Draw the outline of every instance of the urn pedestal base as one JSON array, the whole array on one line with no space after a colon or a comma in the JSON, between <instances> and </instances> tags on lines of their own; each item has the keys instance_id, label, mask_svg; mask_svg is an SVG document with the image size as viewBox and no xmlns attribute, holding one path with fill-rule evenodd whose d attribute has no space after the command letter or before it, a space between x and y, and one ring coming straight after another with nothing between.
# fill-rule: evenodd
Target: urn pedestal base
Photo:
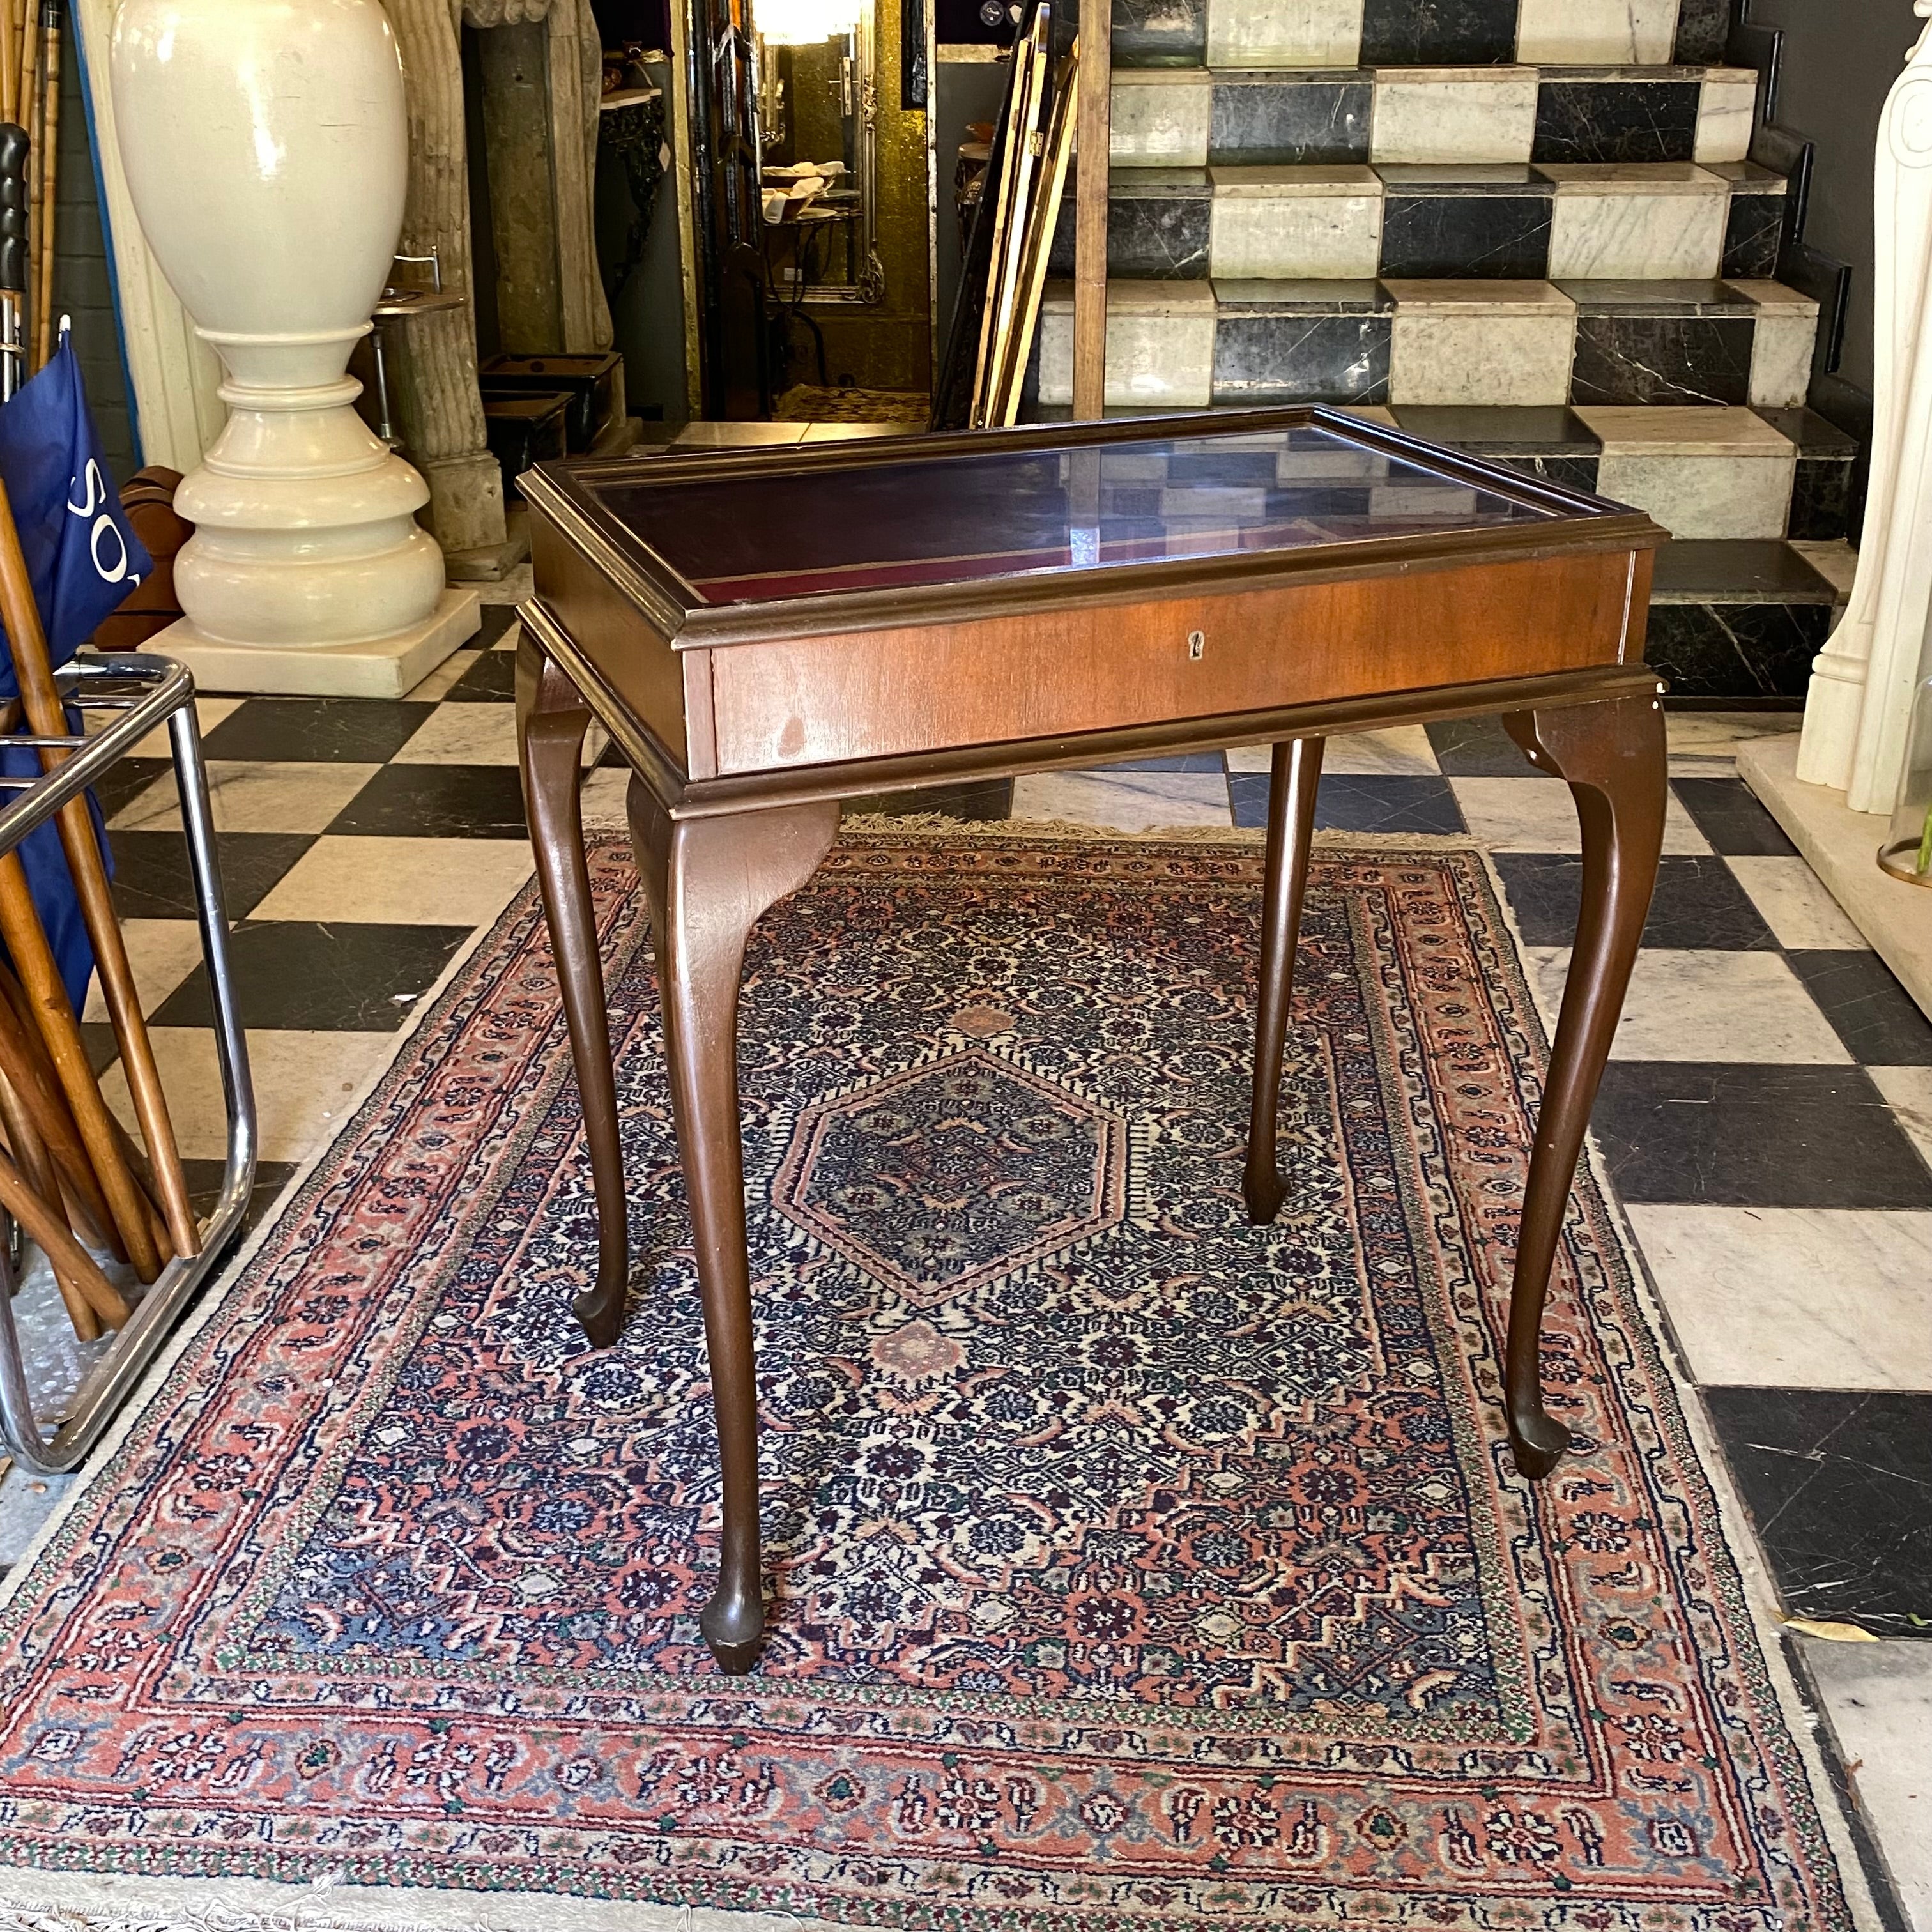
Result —
<instances>
[{"instance_id":1,"label":"urn pedestal base","mask_svg":"<svg viewBox=\"0 0 1932 1932\"><path fill-rule=\"evenodd\" d=\"M156 634L149 647L187 665L202 692L260 695L346 696L393 699L404 695L480 629L480 604L476 592L446 588L430 615L418 624L385 638L356 644L311 646L242 644L207 638L185 616Z\"/></svg>"}]
</instances>

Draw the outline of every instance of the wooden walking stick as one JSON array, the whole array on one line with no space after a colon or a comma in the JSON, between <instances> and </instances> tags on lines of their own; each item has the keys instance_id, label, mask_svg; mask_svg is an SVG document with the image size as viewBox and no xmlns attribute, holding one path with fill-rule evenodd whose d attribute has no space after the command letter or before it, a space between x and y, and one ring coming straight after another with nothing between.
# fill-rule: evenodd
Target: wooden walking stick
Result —
<instances>
[{"instance_id":1,"label":"wooden walking stick","mask_svg":"<svg viewBox=\"0 0 1932 1932\"><path fill-rule=\"evenodd\" d=\"M174 1251L185 1256L198 1252L199 1233L152 1049L87 804L79 796L63 806L58 817L61 838L96 957L97 967ZM47 736L64 735L68 728L50 666L38 608L5 488L0 484L0 620L4 623L27 718L34 733ZM65 752L50 746L40 751L44 770L53 770L66 760ZM132 1238L122 1226L131 1258L140 1263Z\"/></svg>"},{"instance_id":2,"label":"wooden walking stick","mask_svg":"<svg viewBox=\"0 0 1932 1932\"><path fill-rule=\"evenodd\" d=\"M142 1281L152 1282L160 1273L158 1250L149 1233L143 1197L115 1144L112 1119L92 1070L70 1002L38 915L19 854L0 854L0 937L19 973L35 1019L129 1259Z\"/></svg>"},{"instance_id":3,"label":"wooden walking stick","mask_svg":"<svg viewBox=\"0 0 1932 1932\"><path fill-rule=\"evenodd\" d=\"M0 1154L0 1202L44 1251L64 1292L70 1287L107 1328L118 1328L127 1322L130 1312L126 1301L104 1276L61 1218L27 1186L10 1158Z\"/></svg>"},{"instance_id":4,"label":"wooden walking stick","mask_svg":"<svg viewBox=\"0 0 1932 1932\"><path fill-rule=\"evenodd\" d=\"M20 86L19 76L20 47L17 8L21 0L4 0L4 16L0 16L0 119L11 118L18 104Z\"/></svg>"},{"instance_id":5,"label":"wooden walking stick","mask_svg":"<svg viewBox=\"0 0 1932 1932\"><path fill-rule=\"evenodd\" d=\"M42 14L43 61L37 182L39 193L34 206L33 362L36 368L45 364L53 352L53 292L62 28L62 0L46 0Z\"/></svg>"},{"instance_id":6,"label":"wooden walking stick","mask_svg":"<svg viewBox=\"0 0 1932 1932\"><path fill-rule=\"evenodd\" d=\"M56 1169L58 1181L95 1243L122 1262L128 1258L80 1134L65 1103L55 1070L35 1032L25 999L9 974L0 1006L0 1073L25 1113L28 1124L46 1150ZM30 1172L28 1178L50 1202L60 1199L60 1192L40 1186ZM160 1225L151 1212L151 1226Z\"/></svg>"}]
</instances>

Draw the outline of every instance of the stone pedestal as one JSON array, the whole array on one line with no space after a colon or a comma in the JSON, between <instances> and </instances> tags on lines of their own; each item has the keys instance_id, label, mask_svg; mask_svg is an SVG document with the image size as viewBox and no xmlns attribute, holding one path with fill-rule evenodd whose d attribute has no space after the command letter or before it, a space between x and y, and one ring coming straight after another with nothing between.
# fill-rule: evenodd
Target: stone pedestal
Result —
<instances>
[{"instance_id":1,"label":"stone pedestal","mask_svg":"<svg viewBox=\"0 0 1932 1932\"><path fill-rule=\"evenodd\" d=\"M222 359L229 422L177 494L177 508L197 530L176 560L174 582L192 632L226 652L226 688L276 692L344 688L316 653L332 650L426 668L477 626L473 602L446 610L442 553L415 520L430 489L366 428L352 406L361 386L344 372L386 278L401 217L406 162L402 79L394 40L378 0L127 0L116 25L111 62L122 154L142 232L201 335Z\"/></svg>"},{"instance_id":2,"label":"stone pedestal","mask_svg":"<svg viewBox=\"0 0 1932 1932\"><path fill-rule=\"evenodd\" d=\"M149 647L187 664L202 691L262 694L396 698L404 696L480 627L480 603L476 592L452 588L443 591L431 614L410 627L369 642L310 646L298 650L265 652L258 646L232 644L206 635L185 618L157 634Z\"/></svg>"}]
</instances>

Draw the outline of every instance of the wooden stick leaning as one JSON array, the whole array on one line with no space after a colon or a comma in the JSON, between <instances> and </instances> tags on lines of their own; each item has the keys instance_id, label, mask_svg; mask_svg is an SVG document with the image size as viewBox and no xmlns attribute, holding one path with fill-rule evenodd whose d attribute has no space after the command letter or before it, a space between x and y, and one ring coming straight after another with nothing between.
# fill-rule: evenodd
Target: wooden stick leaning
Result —
<instances>
[{"instance_id":1,"label":"wooden stick leaning","mask_svg":"<svg viewBox=\"0 0 1932 1932\"><path fill-rule=\"evenodd\" d=\"M19 101L20 32L16 9L21 0L4 0L4 13L0 14L0 118L12 119Z\"/></svg>"},{"instance_id":2,"label":"wooden stick leaning","mask_svg":"<svg viewBox=\"0 0 1932 1932\"><path fill-rule=\"evenodd\" d=\"M1019 268L1015 311L1004 360L993 390L987 421L993 426L1011 426L1017 421L1069 166L1078 92L1078 45L1077 37L1061 61L1055 80L1052 114Z\"/></svg>"},{"instance_id":3,"label":"wooden stick leaning","mask_svg":"<svg viewBox=\"0 0 1932 1932\"><path fill-rule=\"evenodd\" d=\"M28 271L23 279L32 284L38 267L37 240L42 218L42 200L40 184L44 158L43 149L43 111L45 99L40 85L40 38L38 32L38 0L22 0L24 14L22 39L22 109L19 122L28 136L25 182L28 196L28 232L25 254ZM31 286L22 300L20 329L22 351L21 374L24 378L37 366L32 354L33 293Z\"/></svg>"},{"instance_id":4,"label":"wooden stick leaning","mask_svg":"<svg viewBox=\"0 0 1932 1932\"><path fill-rule=\"evenodd\" d=\"M125 1301L107 1280L58 1214L28 1186L10 1157L0 1154L0 1202L46 1254L65 1298L71 1288L107 1327L118 1328L124 1324L130 1313Z\"/></svg>"},{"instance_id":5,"label":"wooden stick leaning","mask_svg":"<svg viewBox=\"0 0 1932 1932\"><path fill-rule=\"evenodd\" d=\"M1112 66L1111 8L1101 5L1082 23L1081 80L1078 90L1076 220L1073 339L1073 419L1098 420L1104 416L1108 298L1106 254L1109 207Z\"/></svg>"},{"instance_id":6,"label":"wooden stick leaning","mask_svg":"<svg viewBox=\"0 0 1932 1932\"><path fill-rule=\"evenodd\" d=\"M18 51L15 66L15 92L8 110L16 124L31 133L30 122L37 92L38 0L18 0L22 11L12 25Z\"/></svg>"},{"instance_id":7,"label":"wooden stick leaning","mask_svg":"<svg viewBox=\"0 0 1932 1932\"><path fill-rule=\"evenodd\" d=\"M987 296L993 322L991 350L975 421L980 426L995 423L1000 373L1010 355L1012 326L1032 203L1031 184L1042 147L1040 128L1047 89L1051 9L1042 6L1035 12L1033 30L1024 46L1028 70L1018 138L1010 171L1010 211L1002 246L998 250Z\"/></svg>"},{"instance_id":8,"label":"wooden stick leaning","mask_svg":"<svg viewBox=\"0 0 1932 1932\"><path fill-rule=\"evenodd\" d=\"M198 1252L199 1233L150 1040L86 800L78 796L62 808L56 821L95 956L99 976L174 1250L184 1256ZM15 671L28 723L41 736L63 736L68 728L51 673L36 602L6 491L0 484L0 616L11 644ZM143 1255L154 1252L144 1210L138 1215L138 1237L129 1226L140 1190L104 1125L106 1144L98 1149L81 1103L69 1089L69 1098L129 1254L144 1281L154 1278L143 1266ZM64 752L46 747L40 753L44 770L53 770L66 760ZM106 1111L90 1074L88 1084L104 1120Z\"/></svg>"},{"instance_id":9,"label":"wooden stick leaning","mask_svg":"<svg viewBox=\"0 0 1932 1932\"><path fill-rule=\"evenodd\" d=\"M66 1104L55 1068L34 1028L28 1004L16 981L0 968L0 1070L55 1165L60 1191L38 1190L52 1202L65 1194L76 1216L86 1224L82 1232L122 1262L127 1256L79 1132ZM160 1223L150 1210L150 1228Z\"/></svg>"},{"instance_id":10,"label":"wooden stick leaning","mask_svg":"<svg viewBox=\"0 0 1932 1932\"><path fill-rule=\"evenodd\" d=\"M0 856L0 937L16 968L122 1241L142 1280L151 1282L160 1273L158 1253L150 1234L140 1193L115 1144L110 1114L92 1070L68 997L33 903L29 887L17 852Z\"/></svg>"},{"instance_id":11,"label":"wooden stick leaning","mask_svg":"<svg viewBox=\"0 0 1932 1932\"><path fill-rule=\"evenodd\" d=\"M62 18L57 0L50 0L45 14L41 95L44 103L38 144L40 160L36 175L39 191L34 206L33 362L36 368L45 364L54 351L53 288L58 164L58 140L62 44Z\"/></svg>"},{"instance_id":12,"label":"wooden stick leaning","mask_svg":"<svg viewBox=\"0 0 1932 1932\"><path fill-rule=\"evenodd\" d=\"M994 230L968 417L969 427L981 427L997 303L998 280L1004 254L1006 232L1012 214L1011 188L1021 142L1020 128L1025 94L1032 73L1028 44L1016 43L1011 55L1012 68L1004 107L1004 140L994 142L994 152L1000 162L998 182L989 184L995 194Z\"/></svg>"},{"instance_id":13,"label":"wooden stick leaning","mask_svg":"<svg viewBox=\"0 0 1932 1932\"><path fill-rule=\"evenodd\" d=\"M45 1144L34 1130L25 1105L10 1084L0 1078L0 1123L4 1123L7 1144L26 1184L39 1199L52 1207L63 1202L59 1177ZM54 1276L74 1332L83 1342L96 1340L104 1330L104 1324L77 1286L57 1270Z\"/></svg>"}]
</instances>

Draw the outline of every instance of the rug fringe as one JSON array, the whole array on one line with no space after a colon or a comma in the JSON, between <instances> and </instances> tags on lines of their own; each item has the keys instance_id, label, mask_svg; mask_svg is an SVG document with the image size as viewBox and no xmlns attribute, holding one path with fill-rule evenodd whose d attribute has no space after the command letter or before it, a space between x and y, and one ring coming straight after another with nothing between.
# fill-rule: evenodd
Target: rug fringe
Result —
<instances>
[{"instance_id":1,"label":"rug fringe","mask_svg":"<svg viewBox=\"0 0 1932 1932\"><path fill-rule=\"evenodd\" d=\"M1164 844L1225 844L1260 848L1266 843L1264 828L1187 824L1131 830L1063 820L963 820L940 814L849 814L842 820L841 832L874 839L952 836L979 842L1135 842ZM1316 834L1316 848L1331 849L1471 850L1480 849L1468 834L1384 833L1324 830Z\"/></svg>"}]
</instances>

